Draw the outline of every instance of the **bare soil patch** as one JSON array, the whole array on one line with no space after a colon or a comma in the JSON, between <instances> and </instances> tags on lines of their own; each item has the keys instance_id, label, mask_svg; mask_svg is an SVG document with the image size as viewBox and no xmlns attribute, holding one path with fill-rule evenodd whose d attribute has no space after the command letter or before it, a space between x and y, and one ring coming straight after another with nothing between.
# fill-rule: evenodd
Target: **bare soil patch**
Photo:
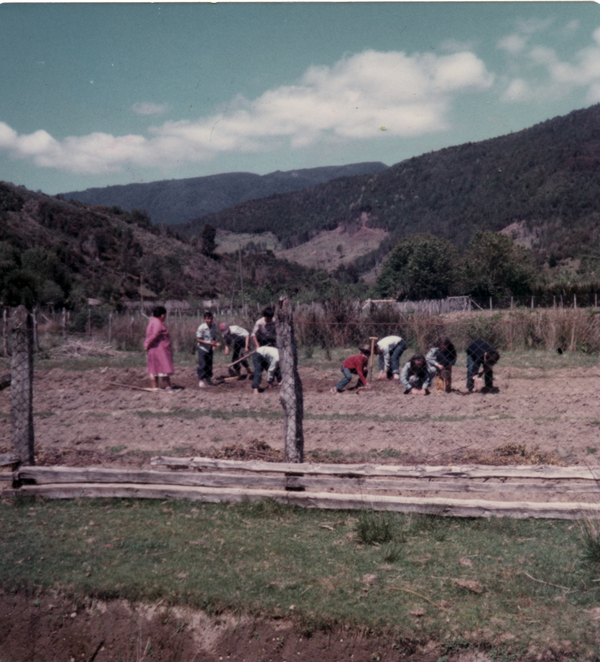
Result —
<instances>
[{"instance_id":1,"label":"bare soil patch","mask_svg":"<svg viewBox=\"0 0 600 662\"><path fill-rule=\"evenodd\" d=\"M406 662L436 662L444 652L442 644L420 644L389 635L383 636L357 629L342 629L308 632L300 624L284 619L273 619L227 614L211 617L201 610L160 605L134 604L124 600L106 601L92 599L76 600L66 595L47 593L31 595L0 593L0 659L7 662L58 662L84 660L88 662L141 661L181 662L186 661L219 662L226 660L245 662L282 662L296 659L329 662L344 660L363 662L402 660ZM491 658L480 652L460 649L444 658L448 662L491 662Z\"/></svg>"},{"instance_id":2,"label":"bare soil patch","mask_svg":"<svg viewBox=\"0 0 600 662\"><path fill-rule=\"evenodd\" d=\"M398 382L375 382L371 390L351 390L336 396L329 392L341 374L308 367L300 369L304 391L306 458L313 461L446 464L458 463L513 464L555 463L569 465L596 465L600 454L600 415L598 408L600 369L596 366L542 371L531 368L498 367L496 374L497 394L465 394L465 368L454 370L454 391L449 394L432 392L428 397L405 395ZM39 464L147 466L152 454L213 455L280 460L283 453L283 414L276 389L253 395L249 380L232 380L209 389L199 389L193 367L182 367L176 372L174 392L137 390L149 386L144 368L100 368L81 372L57 368L36 371L34 385L36 452ZM0 443L7 451L10 437L10 388L0 392Z\"/></svg>"}]
</instances>

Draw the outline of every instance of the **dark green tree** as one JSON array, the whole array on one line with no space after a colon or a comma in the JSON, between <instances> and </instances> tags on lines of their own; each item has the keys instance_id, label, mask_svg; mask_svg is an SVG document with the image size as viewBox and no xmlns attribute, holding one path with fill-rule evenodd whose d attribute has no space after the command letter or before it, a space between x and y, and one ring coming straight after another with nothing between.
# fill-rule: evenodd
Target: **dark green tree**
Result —
<instances>
[{"instance_id":1,"label":"dark green tree","mask_svg":"<svg viewBox=\"0 0 600 662\"><path fill-rule=\"evenodd\" d=\"M449 295L455 277L456 251L450 242L427 233L410 236L398 242L383 266L375 286L375 296L400 300L414 300L444 298Z\"/></svg>"},{"instance_id":2,"label":"dark green tree","mask_svg":"<svg viewBox=\"0 0 600 662\"><path fill-rule=\"evenodd\" d=\"M202 246L202 253L209 257L213 256L217 246L215 239L216 235L216 230L211 224L206 224L203 229L201 234Z\"/></svg>"},{"instance_id":3,"label":"dark green tree","mask_svg":"<svg viewBox=\"0 0 600 662\"><path fill-rule=\"evenodd\" d=\"M461 267L462 290L467 294L478 297L521 295L530 294L535 282L535 269L533 261L527 251L517 244L508 235L487 231L479 231L474 236L465 253Z\"/></svg>"}]
</instances>

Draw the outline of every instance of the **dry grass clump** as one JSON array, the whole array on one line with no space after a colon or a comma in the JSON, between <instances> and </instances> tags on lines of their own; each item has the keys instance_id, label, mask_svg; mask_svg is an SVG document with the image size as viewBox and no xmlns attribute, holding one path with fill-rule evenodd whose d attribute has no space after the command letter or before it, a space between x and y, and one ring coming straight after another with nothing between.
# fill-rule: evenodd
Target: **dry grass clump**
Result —
<instances>
[{"instance_id":1,"label":"dry grass clump","mask_svg":"<svg viewBox=\"0 0 600 662\"><path fill-rule=\"evenodd\" d=\"M528 448L526 444L518 444L510 443L503 446L495 448L491 452L476 450L472 450L465 454L462 460L469 463L477 464L506 466L513 465L536 465L540 464L551 465L563 465L562 461L552 452L541 451L536 447L532 448Z\"/></svg>"},{"instance_id":2,"label":"dry grass clump","mask_svg":"<svg viewBox=\"0 0 600 662\"><path fill-rule=\"evenodd\" d=\"M95 341L72 340L62 345L52 348L49 352L52 359L73 358L93 358L116 357L121 356L122 352L113 349L111 345L106 342Z\"/></svg>"},{"instance_id":3,"label":"dry grass clump","mask_svg":"<svg viewBox=\"0 0 600 662\"><path fill-rule=\"evenodd\" d=\"M271 447L266 442L258 440L253 440L247 449L237 445L227 446L213 451L207 455L217 459L250 460L260 460L270 462L282 462L284 459L282 452Z\"/></svg>"}]
</instances>

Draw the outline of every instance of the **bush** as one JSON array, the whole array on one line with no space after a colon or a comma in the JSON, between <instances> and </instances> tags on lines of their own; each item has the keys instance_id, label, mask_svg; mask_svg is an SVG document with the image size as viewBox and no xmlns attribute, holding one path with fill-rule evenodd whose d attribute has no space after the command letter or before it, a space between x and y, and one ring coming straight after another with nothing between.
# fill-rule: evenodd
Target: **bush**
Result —
<instances>
[{"instance_id":1,"label":"bush","mask_svg":"<svg viewBox=\"0 0 600 662\"><path fill-rule=\"evenodd\" d=\"M108 315L102 310L96 308L92 308L88 310L83 310L75 314L75 315L71 324L71 331L82 333L88 332L90 323L92 329L99 330L103 329L108 324Z\"/></svg>"}]
</instances>

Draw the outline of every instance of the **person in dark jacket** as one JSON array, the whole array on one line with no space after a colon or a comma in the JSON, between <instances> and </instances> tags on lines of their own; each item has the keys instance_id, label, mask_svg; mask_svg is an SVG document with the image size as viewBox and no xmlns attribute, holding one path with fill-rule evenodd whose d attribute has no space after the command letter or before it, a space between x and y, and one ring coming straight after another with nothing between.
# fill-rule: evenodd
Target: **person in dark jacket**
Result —
<instances>
[{"instance_id":1,"label":"person in dark jacket","mask_svg":"<svg viewBox=\"0 0 600 662\"><path fill-rule=\"evenodd\" d=\"M481 339L477 339L470 344L466 350L467 358L467 382L466 384L468 392L472 392L475 385L475 376L478 376L479 369L482 368L482 374L484 378L484 387L481 392L489 392L493 387L493 367L498 361L500 356L497 350L488 343Z\"/></svg>"}]
</instances>

